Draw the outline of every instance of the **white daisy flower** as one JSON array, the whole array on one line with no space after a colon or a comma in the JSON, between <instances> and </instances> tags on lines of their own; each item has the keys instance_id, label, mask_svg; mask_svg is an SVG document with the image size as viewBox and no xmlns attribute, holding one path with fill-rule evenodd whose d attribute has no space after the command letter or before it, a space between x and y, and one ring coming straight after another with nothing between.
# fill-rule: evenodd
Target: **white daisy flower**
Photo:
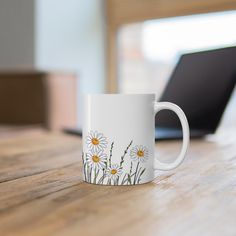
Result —
<instances>
[{"instance_id":1,"label":"white daisy flower","mask_svg":"<svg viewBox=\"0 0 236 236\"><path fill-rule=\"evenodd\" d=\"M145 146L141 145L136 145L138 146L133 147L130 152L130 156L133 161L135 161L146 162L148 158L148 150Z\"/></svg>"},{"instance_id":2,"label":"white daisy flower","mask_svg":"<svg viewBox=\"0 0 236 236\"><path fill-rule=\"evenodd\" d=\"M98 152L92 151L89 153L87 153L86 157L86 161L90 167L94 168L97 167L100 169L101 169L105 168L107 159L107 155L101 150Z\"/></svg>"},{"instance_id":3,"label":"white daisy flower","mask_svg":"<svg viewBox=\"0 0 236 236\"><path fill-rule=\"evenodd\" d=\"M89 148L94 151L97 152L100 150L104 150L107 146L107 138L103 136L103 134L96 131L90 131L87 137L86 138L86 143L88 147Z\"/></svg>"},{"instance_id":4,"label":"white daisy flower","mask_svg":"<svg viewBox=\"0 0 236 236\"><path fill-rule=\"evenodd\" d=\"M121 175L123 171L122 170L118 164L116 164L112 165L113 166L107 168L106 173L106 174L108 177L109 178L115 180Z\"/></svg>"}]
</instances>

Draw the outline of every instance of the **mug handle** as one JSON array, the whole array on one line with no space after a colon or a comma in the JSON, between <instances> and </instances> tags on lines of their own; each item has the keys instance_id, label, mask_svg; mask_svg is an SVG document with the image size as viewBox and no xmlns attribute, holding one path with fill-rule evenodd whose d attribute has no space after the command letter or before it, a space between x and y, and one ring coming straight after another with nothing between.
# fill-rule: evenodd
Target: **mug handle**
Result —
<instances>
[{"instance_id":1,"label":"mug handle","mask_svg":"<svg viewBox=\"0 0 236 236\"><path fill-rule=\"evenodd\" d=\"M155 116L160 110L164 110L165 109L173 111L178 117L181 123L182 128L183 132L183 140L182 147L180 153L174 162L170 163L163 163L156 159L156 165L155 170L171 170L179 166L183 161L186 155L187 150L189 145L189 141L190 137L189 132L189 127L187 119L182 109L178 106L172 103L168 102L155 102L154 104L154 108Z\"/></svg>"}]
</instances>

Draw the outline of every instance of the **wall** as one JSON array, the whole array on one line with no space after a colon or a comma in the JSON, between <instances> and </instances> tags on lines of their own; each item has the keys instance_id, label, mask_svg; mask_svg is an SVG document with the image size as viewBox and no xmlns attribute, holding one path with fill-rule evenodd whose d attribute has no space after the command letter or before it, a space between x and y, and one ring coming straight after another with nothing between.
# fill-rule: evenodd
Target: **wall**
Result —
<instances>
[{"instance_id":1,"label":"wall","mask_svg":"<svg viewBox=\"0 0 236 236\"><path fill-rule=\"evenodd\" d=\"M0 68L14 68L18 67L23 68L33 68L35 60L34 39L34 27L35 23L34 12L34 1L30 0L1 0L0 3Z\"/></svg>"},{"instance_id":2,"label":"wall","mask_svg":"<svg viewBox=\"0 0 236 236\"><path fill-rule=\"evenodd\" d=\"M76 72L79 76L78 83L78 94L90 92L95 93L104 92L105 88L105 47L103 4L103 0L27 0L0 0L0 68L31 68L47 70L67 70ZM81 99L78 95L78 116L81 114ZM77 123L81 124L80 118Z\"/></svg>"},{"instance_id":3,"label":"wall","mask_svg":"<svg viewBox=\"0 0 236 236\"><path fill-rule=\"evenodd\" d=\"M36 20L37 24L36 39L36 63L37 67L45 69L68 70L75 71L79 74L78 87L79 94L90 92L104 92L105 86L105 76L104 33L104 25L103 4L103 0L63 0L59 1L55 0L37 0L37 11ZM78 96L78 114L80 117L81 111L81 100Z\"/></svg>"}]
</instances>

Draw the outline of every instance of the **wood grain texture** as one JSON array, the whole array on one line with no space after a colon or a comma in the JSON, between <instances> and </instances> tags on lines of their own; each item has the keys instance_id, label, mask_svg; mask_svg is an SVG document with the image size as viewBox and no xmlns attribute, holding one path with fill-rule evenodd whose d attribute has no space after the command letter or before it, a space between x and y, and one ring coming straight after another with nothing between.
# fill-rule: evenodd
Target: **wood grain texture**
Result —
<instances>
[{"instance_id":1,"label":"wood grain texture","mask_svg":"<svg viewBox=\"0 0 236 236\"><path fill-rule=\"evenodd\" d=\"M233 136L225 133L218 138L214 136L205 141L192 141L186 161L176 170L165 172L158 172L157 177L153 182L138 186L97 186L82 182L81 142L79 138L58 134L43 133L34 136L30 135L6 140L0 140L0 235L20 235L28 236L55 235L64 236L83 235L87 236L94 235L171 235L236 235L236 140L234 131ZM159 142L156 147L160 159L168 161L172 159L180 148L180 142Z\"/></svg>"},{"instance_id":2,"label":"wood grain texture","mask_svg":"<svg viewBox=\"0 0 236 236\"><path fill-rule=\"evenodd\" d=\"M111 24L115 26L136 22L139 22L151 19L163 18L180 16L205 13L223 11L232 10L236 9L236 0L207 0L209 1L201 0L193 0L189 1L183 0L174 0L176 1L168 0L106 0L108 15Z\"/></svg>"}]
</instances>

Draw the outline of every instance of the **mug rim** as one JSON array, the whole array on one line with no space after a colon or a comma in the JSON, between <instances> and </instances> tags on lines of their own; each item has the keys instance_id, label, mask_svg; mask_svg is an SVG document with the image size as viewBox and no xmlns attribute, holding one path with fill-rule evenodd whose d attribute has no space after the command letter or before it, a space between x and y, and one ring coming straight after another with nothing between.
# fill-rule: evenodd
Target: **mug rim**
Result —
<instances>
[{"instance_id":1,"label":"mug rim","mask_svg":"<svg viewBox=\"0 0 236 236\"><path fill-rule=\"evenodd\" d=\"M87 94L83 94L83 96L154 96L155 98L156 94L154 93L85 93Z\"/></svg>"}]
</instances>

